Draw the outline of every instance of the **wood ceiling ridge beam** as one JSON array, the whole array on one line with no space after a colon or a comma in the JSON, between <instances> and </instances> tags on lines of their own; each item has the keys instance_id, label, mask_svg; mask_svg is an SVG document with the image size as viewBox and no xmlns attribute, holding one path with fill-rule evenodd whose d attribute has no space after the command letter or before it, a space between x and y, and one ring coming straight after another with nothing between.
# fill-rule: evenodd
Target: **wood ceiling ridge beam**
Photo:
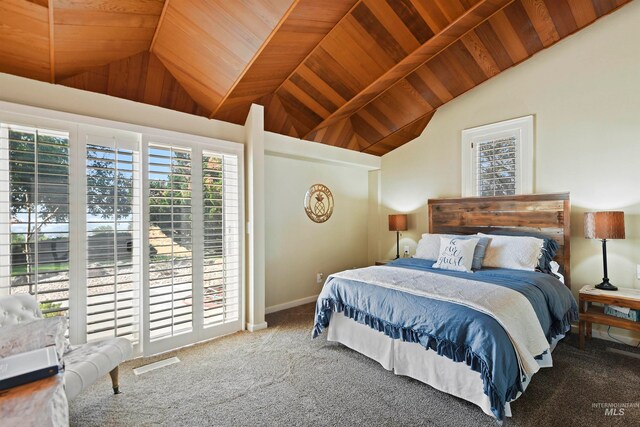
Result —
<instances>
[{"instance_id":1,"label":"wood ceiling ridge beam","mask_svg":"<svg viewBox=\"0 0 640 427\"><path fill-rule=\"evenodd\" d=\"M231 86L218 104L213 110L208 119L213 119L214 115L218 112L237 86L266 47L285 22L301 0L294 0L273 29L250 60L246 65L241 73L237 77Z\"/></svg>"},{"instance_id":2,"label":"wood ceiling ridge beam","mask_svg":"<svg viewBox=\"0 0 640 427\"><path fill-rule=\"evenodd\" d=\"M170 2L170 0L165 0L156 28L149 48L149 52L153 52L153 49L155 45L159 32L161 26L164 20L164 18Z\"/></svg>"},{"instance_id":3,"label":"wood ceiling ridge beam","mask_svg":"<svg viewBox=\"0 0 640 427\"><path fill-rule=\"evenodd\" d=\"M349 100L307 133L302 139L306 139L313 132L328 126L341 119L343 115L351 115L365 107L383 94L400 81L434 58L480 25L488 20L516 0L482 0L457 18L443 29L379 77L354 97ZM451 41L447 43L435 53L431 54L427 51L436 46L452 32L458 31L461 26L463 29L468 20L481 16L477 11L482 8L494 6L494 10L490 13L472 24L469 29L453 37ZM425 55L430 55L427 59L423 59ZM355 106L354 111L348 110Z\"/></svg>"},{"instance_id":4,"label":"wood ceiling ridge beam","mask_svg":"<svg viewBox=\"0 0 640 427\"><path fill-rule=\"evenodd\" d=\"M430 116L429 121L425 126L425 130L428 124L431 120L437 111L438 107L418 117L406 124L392 132L384 136L380 139L372 143L365 148L361 149L360 152L365 152L386 139L396 134L401 132L407 128L424 119L428 116ZM357 133L354 129L354 133L359 136L364 140L366 140Z\"/></svg>"},{"instance_id":5,"label":"wood ceiling ridge beam","mask_svg":"<svg viewBox=\"0 0 640 427\"><path fill-rule=\"evenodd\" d=\"M289 81L292 77L298 70L312 55L319 47L328 37L351 13L363 0L357 0L351 7L333 27L322 38L316 45L304 58L284 80L280 83L278 87L273 93L278 93L282 88L285 82Z\"/></svg>"},{"instance_id":6,"label":"wood ceiling ridge beam","mask_svg":"<svg viewBox=\"0 0 640 427\"><path fill-rule=\"evenodd\" d=\"M48 8L49 30L49 48L50 70L50 83L56 83L55 64L55 57L54 34L54 27L55 23L54 20L54 0L48 0Z\"/></svg>"},{"instance_id":7,"label":"wood ceiling ridge beam","mask_svg":"<svg viewBox=\"0 0 640 427\"><path fill-rule=\"evenodd\" d=\"M210 109L206 107L201 103L197 101L195 97L187 90L182 81L177 78L171 70L171 68L166 64L170 64L171 67L174 67L183 74L187 76L197 83L200 81L194 77L192 73L191 73L183 67L166 58L162 55L158 53L149 52L156 57L167 71L173 78L180 87L202 108L207 111L206 117L208 118L210 114Z\"/></svg>"}]
</instances>

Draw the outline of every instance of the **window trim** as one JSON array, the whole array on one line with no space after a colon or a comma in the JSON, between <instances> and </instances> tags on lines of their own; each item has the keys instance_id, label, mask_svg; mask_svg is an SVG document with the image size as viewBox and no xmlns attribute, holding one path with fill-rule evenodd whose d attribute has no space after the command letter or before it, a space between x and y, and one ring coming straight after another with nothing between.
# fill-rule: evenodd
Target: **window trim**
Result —
<instances>
[{"instance_id":1,"label":"window trim","mask_svg":"<svg viewBox=\"0 0 640 427\"><path fill-rule=\"evenodd\" d=\"M478 196L475 180L476 175L475 152L477 148L477 141L481 139L498 139L507 135L516 135L516 143L518 150L516 158L517 162L516 194L531 194L534 190L533 172L534 168L534 115L530 115L522 117L462 130L461 139L461 152L462 156L461 167L461 193L463 197Z\"/></svg>"}]
</instances>

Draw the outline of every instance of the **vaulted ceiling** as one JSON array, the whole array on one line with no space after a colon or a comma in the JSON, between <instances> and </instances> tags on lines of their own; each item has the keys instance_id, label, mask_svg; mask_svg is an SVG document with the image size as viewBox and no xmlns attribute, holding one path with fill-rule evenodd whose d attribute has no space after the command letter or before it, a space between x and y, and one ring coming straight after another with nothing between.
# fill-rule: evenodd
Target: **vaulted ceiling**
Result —
<instances>
[{"instance_id":1,"label":"vaulted ceiling","mask_svg":"<svg viewBox=\"0 0 640 427\"><path fill-rule=\"evenodd\" d=\"M244 123L251 103L264 104L266 130L381 156L420 135L438 107L631 1L623 0L0 0L0 71L240 124Z\"/></svg>"}]
</instances>

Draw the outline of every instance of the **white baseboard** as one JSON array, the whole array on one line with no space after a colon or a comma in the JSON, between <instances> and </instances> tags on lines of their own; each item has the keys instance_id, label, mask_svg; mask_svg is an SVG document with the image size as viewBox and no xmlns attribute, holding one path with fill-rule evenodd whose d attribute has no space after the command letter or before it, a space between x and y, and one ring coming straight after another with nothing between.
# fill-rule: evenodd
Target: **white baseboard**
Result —
<instances>
[{"instance_id":1,"label":"white baseboard","mask_svg":"<svg viewBox=\"0 0 640 427\"><path fill-rule=\"evenodd\" d=\"M265 329L268 327L267 322L260 322L262 323L255 324L247 323L246 325L246 329L250 332L255 332L260 330Z\"/></svg>"},{"instance_id":2,"label":"white baseboard","mask_svg":"<svg viewBox=\"0 0 640 427\"><path fill-rule=\"evenodd\" d=\"M266 307L265 312L267 314L275 313L276 312L295 307L317 301L318 296L317 294L311 296L295 300L280 304L275 305L268 307Z\"/></svg>"},{"instance_id":3,"label":"white baseboard","mask_svg":"<svg viewBox=\"0 0 640 427\"><path fill-rule=\"evenodd\" d=\"M600 329L597 324L593 324L592 335L593 337L613 342L617 342L616 339L626 344L634 347L638 345L638 339L627 336L624 336L617 333L614 327L611 332L611 337L607 333L608 326L600 326L605 329ZM578 334L578 325L572 325L572 333Z\"/></svg>"}]
</instances>

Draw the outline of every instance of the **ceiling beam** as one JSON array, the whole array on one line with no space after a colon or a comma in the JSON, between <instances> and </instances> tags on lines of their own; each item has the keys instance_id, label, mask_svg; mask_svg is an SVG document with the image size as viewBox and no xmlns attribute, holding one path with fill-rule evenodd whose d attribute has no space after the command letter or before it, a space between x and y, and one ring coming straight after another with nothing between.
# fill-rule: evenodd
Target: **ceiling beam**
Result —
<instances>
[{"instance_id":1,"label":"ceiling beam","mask_svg":"<svg viewBox=\"0 0 640 427\"><path fill-rule=\"evenodd\" d=\"M54 0L48 0L48 8L49 30L49 48L50 70L50 83L56 83L55 64L55 57L54 34L54 24L55 26L54 17Z\"/></svg>"},{"instance_id":2,"label":"ceiling beam","mask_svg":"<svg viewBox=\"0 0 640 427\"><path fill-rule=\"evenodd\" d=\"M352 115L374 100L399 81L413 72L418 68L459 40L468 33L515 0L482 0L460 16L440 32L428 40L422 45L383 74L363 90L340 107L312 129L302 138L305 139L314 132L344 118Z\"/></svg>"},{"instance_id":3,"label":"ceiling beam","mask_svg":"<svg viewBox=\"0 0 640 427\"><path fill-rule=\"evenodd\" d=\"M163 22L165 15L167 9L170 2L170 0L165 0L162 11L157 24L149 49L149 52L153 52L153 50L156 40L158 36L161 25Z\"/></svg>"},{"instance_id":4,"label":"ceiling beam","mask_svg":"<svg viewBox=\"0 0 640 427\"><path fill-rule=\"evenodd\" d=\"M360 150L362 152L379 156L381 156L420 136L433 117L437 109L435 109L421 116L393 132L385 136L381 139Z\"/></svg>"},{"instance_id":5,"label":"ceiling beam","mask_svg":"<svg viewBox=\"0 0 640 427\"><path fill-rule=\"evenodd\" d=\"M273 93L278 93L282 88L286 82L290 80L297 72L300 67L304 64L323 43L325 39L327 39L335 29L337 27L341 25L341 23L349 17L354 9L363 1L361 0L357 0L347 12L342 17L339 21L335 23L334 27L324 35L324 36L317 44L305 57L289 74L286 79L283 80L278 87Z\"/></svg>"},{"instance_id":6,"label":"ceiling beam","mask_svg":"<svg viewBox=\"0 0 640 427\"><path fill-rule=\"evenodd\" d=\"M268 36L263 42L258 50L246 65L243 70L238 76L221 100L217 106L212 112L208 119L213 119L214 115L217 113L251 67L258 58L262 52L267 46L271 40L293 11L300 1L301 0L294 0Z\"/></svg>"},{"instance_id":7,"label":"ceiling beam","mask_svg":"<svg viewBox=\"0 0 640 427\"><path fill-rule=\"evenodd\" d=\"M236 107L241 106L246 112L239 123L243 123L252 103L258 103L268 95L275 93L285 80L290 78L291 74L325 38L330 31L352 10L353 5L361 0L324 0L321 5L317 0L301 0L296 7L248 70L215 114L214 118L222 120L234 109L237 114L240 110Z\"/></svg>"}]
</instances>

